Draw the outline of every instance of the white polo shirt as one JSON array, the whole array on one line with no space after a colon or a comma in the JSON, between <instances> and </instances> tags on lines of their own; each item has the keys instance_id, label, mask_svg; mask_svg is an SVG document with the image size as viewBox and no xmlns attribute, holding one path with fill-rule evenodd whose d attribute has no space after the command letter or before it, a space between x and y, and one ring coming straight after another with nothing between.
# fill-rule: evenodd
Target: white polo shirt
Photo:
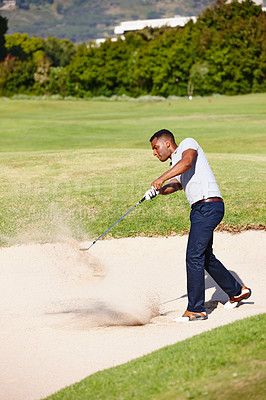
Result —
<instances>
[{"instance_id":1,"label":"white polo shirt","mask_svg":"<svg viewBox=\"0 0 266 400\"><path fill-rule=\"evenodd\" d=\"M212 197L218 197L222 198L222 196L213 173L203 150L195 140L191 138L187 138L182 141L174 152L171 156L172 162L172 167L182 158L182 154L185 150L192 149L197 150L197 155L191 168L182 174L176 176L170 179L177 179L181 184L183 188L190 206L191 205L198 201Z\"/></svg>"}]
</instances>

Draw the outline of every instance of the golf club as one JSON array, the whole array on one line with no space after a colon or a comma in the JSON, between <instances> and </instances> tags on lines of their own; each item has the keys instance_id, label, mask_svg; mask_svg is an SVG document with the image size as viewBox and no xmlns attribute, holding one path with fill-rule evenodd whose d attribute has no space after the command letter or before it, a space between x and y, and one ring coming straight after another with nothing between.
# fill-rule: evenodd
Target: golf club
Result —
<instances>
[{"instance_id":1,"label":"golf club","mask_svg":"<svg viewBox=\"0 0 266 400\"><path fill-rule=\"evenodd\" d=\"M119 219L110 227L102 234L95 240L92 243L88 248L82 248L79 250L83 251L87 251L88 250L102 237L112 228L119 222L128 214L135 208L145 200L145 196L137 203L128 211Z\"/></svg>"}]
</instances>

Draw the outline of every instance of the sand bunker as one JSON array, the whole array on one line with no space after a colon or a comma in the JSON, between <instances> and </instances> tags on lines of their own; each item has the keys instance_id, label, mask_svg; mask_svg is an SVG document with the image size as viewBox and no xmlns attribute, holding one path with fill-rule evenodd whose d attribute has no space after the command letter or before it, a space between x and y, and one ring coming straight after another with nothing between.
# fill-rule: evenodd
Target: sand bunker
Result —
<instances>
[{"instance_id":1,"label":"sand bunker","mask_svg":"<svg viewBox=\"0 0 266 400\"><path fill-rule=\"evenodd\" d=\"M1 294L0 313L1 318L0 339L0 357L1 369L0 386L1 400L38 400L99 370L117 365L167 345L234 320L266 311L264 299L265 275L265 265L264 246L266 233L262 231L251 231L236 235L216 232L214 247L216 254L240 281L253 289L253 296L234 310L227 310L222 307L228 298L206 274L206 305L209 315L209 320L192 323L175 323L172 319L182 314L187 304L185 267L184 262L187 237L121 239L100 241L87 252L79 252L80 245L72 240L63 243L39 245L26 245L0 249L0 290Z\"/></svg>"},{"instance_id":2,"label":"sand bunker","mask_svg":"<svg viewBox=\"0 0 266 400\"><path fill-rule=\"evenodd\" d=\"M68 326L79 327L83 329L100 326L123 325L142 325L149 322L151 318L159 314L159 306L149 295L133 285L124 282L121 274L112 278L110 273L106 275L106 271L100 260L88 252L81 252L80 247L76 242L70 240L63 243L39 245L31 245L17 246L2 250L1 265L2 263L1 274L5 280L5 284L1 292L5 300L1 303L5 307L10 307L10 296L16 310L23 315L30 315L34 312L55 318L56 324L67 316L68 321L61 322L64 327Z\"/></svg>"}]
</instances>

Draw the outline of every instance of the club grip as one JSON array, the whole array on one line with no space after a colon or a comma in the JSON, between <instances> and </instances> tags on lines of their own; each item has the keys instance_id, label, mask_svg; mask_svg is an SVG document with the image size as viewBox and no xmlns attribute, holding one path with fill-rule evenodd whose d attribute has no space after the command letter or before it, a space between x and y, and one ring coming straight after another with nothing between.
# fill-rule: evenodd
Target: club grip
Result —
<instances>
[{"instance_id":1,"label":"club grip","mask_svg":"<svg viewBox=\"0 0 266 400\"><path fill-rule=\"evenodd\" d=\"M136 204L140 204L144 201L146 201L144 200L146 199L144 195L143 198Z\"/></svg>"}]
</instances>

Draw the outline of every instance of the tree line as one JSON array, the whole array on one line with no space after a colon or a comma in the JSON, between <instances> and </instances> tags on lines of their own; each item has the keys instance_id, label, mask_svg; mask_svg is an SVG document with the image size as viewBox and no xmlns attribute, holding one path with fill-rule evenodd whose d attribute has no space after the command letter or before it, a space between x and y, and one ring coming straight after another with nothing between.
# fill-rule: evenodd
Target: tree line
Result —
<instances>
[{"instance_id":1,"label":"tree line","mask_svg":"<svg viewBox=\"0 0 266 400\"><path fill-rule=\"evenodd\" d=\"M205 10L198 18L196 22L190 21L182 28L147 28L141 31L127 33L123 41L120 37L115 43L109 39L98 47L93 42L74 45L70 40L51 37L44 39L23 34L6 35L8 21L0 15L0 96L10 96L21 93L31 95L58 94L62 96L88 97L101 96L125 95L136 97L147 94L167 97L171 95L179 96L194 95L210 95L215 93L231 95L266 91L266 43L265 39L266 25L266 17L260 6L256 6L251 0L246 0L241 3L234 1L228 4L223 0L216 0L215 5Z\"/></svg>"}]
</instances>

